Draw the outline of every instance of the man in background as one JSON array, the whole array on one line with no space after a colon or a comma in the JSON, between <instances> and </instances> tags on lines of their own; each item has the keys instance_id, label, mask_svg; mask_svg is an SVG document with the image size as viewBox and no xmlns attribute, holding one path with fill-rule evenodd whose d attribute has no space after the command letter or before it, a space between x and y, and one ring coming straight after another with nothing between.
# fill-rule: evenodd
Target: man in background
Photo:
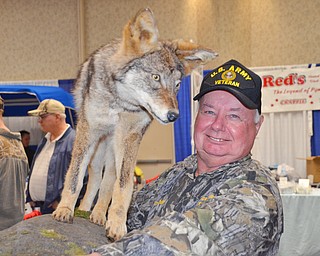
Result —
<instances>
[{"instance_id":1,"label":"man in background","mask_svg":"<svg viewBox=\"0 0 320 256\"><path fill-rule=\"evenodd\" d=\"M22 143L26 154L28 159L29 167L31 168L32 161L35 153L35 150L34 150L29 146L30 142L30 132L29 132L25 130L22 130L20 131Z\"/></svg>"},{"instance_id":2,"label":"man in background","mask_svg":"<svg viewBox=\"0 0 320 256\"><path fill-rule=\"evenodd\" d=\"M20 133L11 132L5 124L3 119L4 105L4 100L0 97L0 230L5 229L23 220L25 209L25 187L27 174L29 170L27 157L23 148L21 141L21 137Z\"/></svg>"},{"instance_id":3,"label":"man in background","mask_svg":"<svg viewBox=\"0 0 320 256\"><path fill-rule=\"evenodd\" d=\"M41 102L37 109L28 111L29 115L37 117L41 130L47 134L45 136L40 142L35 153L31 169L29 181L27 189L27 203L29 202L32 207L39 207L42 214L52 213L56 208L60 201L66 173L70 163L73 145L75 137L75 132L70 125L66 123L65 106L59 101L52 99L46 99Z\"/></svg>"}]
</instances>

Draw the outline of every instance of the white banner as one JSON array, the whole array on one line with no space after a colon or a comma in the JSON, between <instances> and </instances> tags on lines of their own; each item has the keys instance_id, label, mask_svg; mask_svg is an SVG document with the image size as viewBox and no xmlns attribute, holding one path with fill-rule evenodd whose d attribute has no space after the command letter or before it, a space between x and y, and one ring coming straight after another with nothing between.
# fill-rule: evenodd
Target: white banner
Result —
<instances>
[{"instance_id":1,"label":"white banner","mask_svg":"<svg viewBox=\"0 0 320 256\"><path fill-rule=\"evenodd\" d=\"M309 110L315 110L320 109L320 66L316 65L309 67L306 65L301 65L297 66L284 66L266 67L252 68L253 71L260 75L262 82L262 113L294 111Z\"/></svg>"}]
</instances>

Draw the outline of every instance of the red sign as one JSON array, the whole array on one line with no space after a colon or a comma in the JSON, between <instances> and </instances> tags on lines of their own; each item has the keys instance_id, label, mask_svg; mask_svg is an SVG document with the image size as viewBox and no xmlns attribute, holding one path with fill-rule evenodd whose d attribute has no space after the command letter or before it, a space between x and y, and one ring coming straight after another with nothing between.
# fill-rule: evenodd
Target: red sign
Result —
<instances>
[{"instance_id":1,"label":"red sign","mask_svg":"<svg viewBox=\"0 0 320 256\"><path fill-rule=\"evenodd\" d=\"M311 110L320 109L320 67L313 67L309 68L305 64L300 66L281 66L271 67L251 68L258 74L259 74L262 80L262 112L264 113L292 111Z\"/></svg>"}]
</instances>

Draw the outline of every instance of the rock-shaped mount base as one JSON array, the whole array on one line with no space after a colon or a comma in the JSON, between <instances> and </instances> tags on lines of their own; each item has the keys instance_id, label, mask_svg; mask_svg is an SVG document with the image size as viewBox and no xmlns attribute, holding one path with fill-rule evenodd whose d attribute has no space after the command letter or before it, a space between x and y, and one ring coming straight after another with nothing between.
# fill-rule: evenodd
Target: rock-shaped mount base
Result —
<instances>
[{"instance_id":1,"label":"rock-shaped mount base","mask_svg":"<svg viewBox=\"0 0 320 256\"><path fill-rule=\"evenodd\" d=\"M52 218L51 214L47 214L22 221L11 227L0 232L0 255L29 256L33 256L37 255L41 256L50 255L52 256L57 255L85 255L91 252L92 249L107 243L108 241L105 235L105 228L92 223L87 219L75 217L72 224L63 223L57 221Z\"/></svg>"}]
</instances>

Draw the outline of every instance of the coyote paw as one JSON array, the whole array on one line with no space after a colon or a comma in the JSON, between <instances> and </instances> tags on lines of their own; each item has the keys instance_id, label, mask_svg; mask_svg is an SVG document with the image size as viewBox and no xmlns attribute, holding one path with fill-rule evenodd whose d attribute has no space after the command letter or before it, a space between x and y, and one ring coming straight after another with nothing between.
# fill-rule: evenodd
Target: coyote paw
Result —
<instances>
[{"instance_id":1,"label":"coyote paw","mask_svg":"<svg viewBox=\"0 0 320 256\"><path fill-rule=\"evenodd\" d=\"M90 216L90 221L98 225L102 225L101 226L105 225L106 221L106 212L102 211L95 211L94 208Z\"/></svg>"},{"instance_id":2,"label":"coyote paw","mask_svg":"<svg viewBox=\"0 0 320 256\"><path fill-rule=\"evenodd\" d=\"M69 223L72 223L73 221L73 212L70 208L66 207L58 207L52 214L53 218L58 221Z\"/></svg>"},{"instance_id":3,"label":"coyote paw","mask_svg":"<svg viewBox=\"0 0 320 256\"><path fill-rule=\"evenodd\" d=\"M116 222L114 221L108 220L106 224L106 235L111 242L113 242L122 238L127 232L127 228L125 224L125 223Z\"/></svg>"}]
</instances>

